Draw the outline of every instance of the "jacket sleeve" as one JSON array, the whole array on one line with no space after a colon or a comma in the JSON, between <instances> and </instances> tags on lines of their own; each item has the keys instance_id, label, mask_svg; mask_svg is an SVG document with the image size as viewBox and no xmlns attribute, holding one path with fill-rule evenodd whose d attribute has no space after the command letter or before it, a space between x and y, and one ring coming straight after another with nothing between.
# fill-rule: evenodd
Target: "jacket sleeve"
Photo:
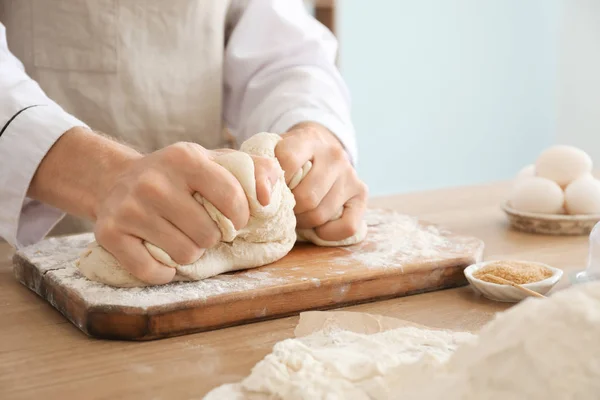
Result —
<instances>
[{"instance_id":1,"label":"jacket sleeve","mask_svg":"<svg viewBox=\"0 0 600 400\"><path fill-rule=\"evenodd\" d=\"M28 77L20 61L10 53L7 44L5 27L0 23L0 237L16 247L32 244L44 237L48 232L62 217L63 213L56 209L26 197L31 180L44 156L63 133L75 126L86 126L82 122L70 115L46 96L37 83Z\"/></svg>"},{"instance_id":2,"label":"jacket sleeve","mask_svg":"<svg viewBox=\"0 0 600 400\"><path fill-rule=\"evenodd\" d=\"M226 46L224 79L225 85L224 113L226 122L236 139L240 142L260 131L283 133L297 123L309 121L319 123L334 133L344 145L353 163L356 163L357 153L354 131L350 114L350 97L348 89L336 67L337 41L331 32L311 16L305 8L302 0L248 0L237 14L237 19Z\"/></svg>"}]
</instances>

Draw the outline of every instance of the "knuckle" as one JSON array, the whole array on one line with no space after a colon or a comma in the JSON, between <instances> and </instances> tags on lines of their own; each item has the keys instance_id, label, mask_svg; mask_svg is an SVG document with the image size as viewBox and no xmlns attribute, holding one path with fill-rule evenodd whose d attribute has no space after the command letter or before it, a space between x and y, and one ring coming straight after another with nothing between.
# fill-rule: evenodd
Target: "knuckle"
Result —
<instances>
[{"instance_id":1,"label":"knuckle","mask_svg":"<svg viewBox=\"0 0 600 400\"><path fill-rule=\"evenodd\" d=\"M118 211L115 213L119 221L137 221L145 219L145 215L137 200L132 196L128 196L119 204Z\"/></svg>"},{"instance_id":2,"label":"knuckle","mask_svg":"<svg viewBox=\"0 0 600 400\"><path fill-rule=\"evenodd\" d=\"M313 210L317 208L320 202L320 199L316 192L312 191L307 191L297 195L297 200L299 205L310 210Z\"/></svg>"},{"instance_id":3,"label":"knuckle","mask_svg":"<svg viewBox=\"0 0 600 400\"><path fill-rule=\"evenodd\" d=\"M221 234L217 227L213 227L211 228L206 230L205 234L203 238L199 244L204 248L210 248L214 247L219 243L221 239Z\"/></svg>"},{"instance_id":4,"label":"knuckle","mask_svg":"<svg viewBox=\"0 0 600 400\"><path fill-rule=\"evenodd\" d=\"M343 162L347 161L346 153L344 149L340 146L331 146L329 149L329 155L330 159L336 162Z\"/></svg>"},{"instance_id":5,"label":"knuckle","mask_svg":"<svg viewBox=\"0 0 600 400\"><path fill-rule=\"evenodd\" d=\"M282 167L289 172L296 172L302 165L302 161L299 155L286 147L282 147L280 151L276 154L279 161Z\"/></svg>"},{"instance_id":6,"label":"knuckle","mask_svg":"<svg viewBox=\"0 0 600 400\"><path fill-rule=\"evenodd\" d=\"M354 219L350 219L344 222L340 227L340 235L341 235L345 238L350 237L354 235L358 232L359 227L359 223L360 221Z\"/></svg>"},{"instance_id":7,"label":"knuckle","mask_svg":"<svg viewBox=\"0 0 600 400\"><path fill-rule=\"evenodd\" d=\"M146 283L154 285L158 285L165 284L171 282L175 274L175 268L168 268L172 272L166 274L162 273L158 273L156 266L150 265L142 265L140 266L130 266L129 271L133 274L139 279Z\"/></svg>"},{"instance_id":8,"label":"knuckle","mask_svg":"<svg viewBox=\"0 0 600 400\"><path fill-rule=\"evenodd\" d=\"M300 130L301 134L322 140L326 137L322 129L318 129L315 125L311 124L304 124Z\"/></svg>"},{"instance_id":9,"label":"knuckle","mask_svg":"<svg viewBox=\"0 0 600 400\"><path fill-rule=\"evenodd\" d=\"M198 151L198 145L188 142L178 142L169 146L165 150L165 157L168 161L176 164L176 165L181 163L185 164L196 161L202 152Z\"/></svg>"},{"instance_id":10,"label":"knuckle","mask_svg":"<svg viewBox=\"0 0 600 400\"><path fill-rule=\"evenodd\" d=\"M116 221L111 217L107 217L97 221L96 226L95 224L94 234L98 243L104 246L109 245L114 241L116 236L118 232Z\"/></svg>"},{"instance_id":11,"label":"knuckle","mask_svg":"<svg viewBox=\"0 0 600 400\"><path fill-rule=\"evenodd\" d=\"M173 254L174 260L178 263L183 265L192 263L198 260L202 254L202 250L200 247L190 244L188 245L182 245L178 246L175 252L177 254Z\"/></svg>"},{"instance_id":12,"label":"knuckle","mask_svg":"<svg viewBox=\"0 0 600 400\"><path fill-rule=\"evenodd\" d=\"M359 181L358 190L358 194L361 199L363 201L367 199L369 195L369 188L367 184L361 181Z\"/></svg>"},{"instance_id":13,"label":"knuckle","mask_svg":"<svg viewBox=\"0 0 600 400\"><path fill-rule=\"evenodd\" d=\"M310 215L308 219L310 224L313 226L320 226L328 222L330 218L330 215L324 210L320 208L317 208L317 209L310 213Z\"/></svg>"},{"instance_id":14,"label":"knuckle","mask_svg":"<svg viewBox=\"0 0 600 400\"><path fill-rule=\"evenodd\" d=\"M302 162L299 157L293 155L283 162L282 163L282 168L287 172L291 174L294 174L302 168Z\"/></svg>"},{"instance_id":15,"label":"knuckle","mask_svg":"<svg viewBox=\"0 0 600 400\"><path fill-rule=\"evenodd\" d=\"M238 229L247 224L250 215L248 201L244 191L238 181L228 180L219 184L223 185L219 197L214 204L227 217L231 220Z\"/></svg>"},{"instance_id":16,"label":"knuckle","mask_svg":"<svg viewBox=\"0 0 600 400\"><path fill-rule=\"evenodd\" d=\"M355 169L351 168L345 178L345 181L353 192L355 190L358 198L365 201L369 194L369 190L368 186L365 182L360 179Z\"/></svg>"},{"instance_id":17,"label":"knuckle","mask_svg":"<svg viewBox=\"0 0 600 400\"><path fill-rule=\"evenodd\" d=\"M147 170L140 175L137 182L136 189L137 194L142 196L145 198L161 198L164 194L164 187L162 183L162 175L155 171L151 170Z\"/></svg>"}]
</instances>

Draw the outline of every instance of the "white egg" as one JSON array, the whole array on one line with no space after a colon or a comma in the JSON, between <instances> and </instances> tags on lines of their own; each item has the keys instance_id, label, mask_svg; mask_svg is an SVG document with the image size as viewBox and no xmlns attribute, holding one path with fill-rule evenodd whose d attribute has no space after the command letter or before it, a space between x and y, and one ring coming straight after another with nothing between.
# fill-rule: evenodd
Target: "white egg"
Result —
<instances>
[{"instance_id":1,"label":"white egg","mask_svg":"<svg viewBox=\"0 0 600 400\"><path fill-rule=\"evenodd\" d=\"M536 175L535 169L535 165L531 164L526 166L519 171L516 176L516 181L518 181L522 179L533 177Z\"/></svg>"},{"instance_id":2,"label":"white egg","mask_svg":"<svg viewBox=\"0 0 600 400\"><path fill-rule=\"evenodd\" d=\"M592 161L589 155L582 150L572 146L558 145L549 148L542 152L536 162L535 167L536 175L544 178L551 179L562 187L566 187L571 182L587 174L590 174L592 170Z\"/></svg>"},{"instance_id":3,"label":"white egg","mask_svg":"<svg viewBox=\"0 0 600 400\"><path fill-rule=\"evenodd\" d=\"M545 178L537 177L523 178L514 188L509 201L511 206L517 210L526 212L550 214L557 214L562 212L564 201L564 195L563 191L559 185L553 181Z\"/></svg>"},{"instance_id":4,"label":"white egg","mask_svg":"<svg viewBox=\"0 0 600 400\"><path fill-rule=\"evenodd\" d=\"M513 182L513 187L515 187L520 184L521 181L525 179L530 178L535 176L535 166L532 164L530 164L521 169L517 174Z\"/></svg>"},{"instance_id":5,"label":"white egg","mask_svg":"<svg viewBox=\"0 0 600 400\"><path fill-rule=\"evenodd\" d=\"M576 180L567 186L565 190L565 206L568 213L573 215L582 214L600 214L600 181L597 180L590 176L586 176Z\"/></svg>"}]
</instances>

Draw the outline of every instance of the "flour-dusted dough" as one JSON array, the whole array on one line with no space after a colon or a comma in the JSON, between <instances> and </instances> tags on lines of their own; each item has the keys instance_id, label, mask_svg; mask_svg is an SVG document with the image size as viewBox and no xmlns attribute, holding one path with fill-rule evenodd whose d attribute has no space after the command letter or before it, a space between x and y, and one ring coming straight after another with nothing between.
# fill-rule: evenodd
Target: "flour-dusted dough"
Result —
<instances>
[{"instance_id":1,"label":"flour-dusted dough","mask_svg":"<svg viewBox=\"0 0 600 400\"><path fill-rule=\"evenodd\" d=\"M322 331L301 339L288 339L275 345L273 352L256 365L249 376L239 383L221 386L207 395L204 399L272 399L301 400L305 399L434 400L507 400L545 399L550 400L576 399L597 400L600 389L600 281L564 289L546 299L530 298L502 313L484 327L476 338L415 328L402 328L371 335Z\"/></svg>"},{"instance_id":2,"label":"flour-dusted dough","mask_svg":"<svg viewBox=\"0 0 600 400\"><path fill-rule=\"evenodd\" d=\"M199 260L189 265L180 265L174 262L166 252L148 242L144 243L150 254L158 261L177 270L175 281L200 280L227 272L260 266L271 263L285 256L292 248L297 238L295 230L296 222L293 210L295 202L292 192L285 184L283 172L273 188L270 205L263 206L257 201L254 165L251 155L267 157L275 159L275 147L280 139L279 135L268 133L258 133L243 143L239 152L224 153L214 160L232 173L239 181L247 197L250 210L250 218L247 226L237 231L233 225L216 207L196 193L193 197L204 206L210 216L217 223L222 235L221 242L213 248L207 250ZM147 284L137 279L119 265L114 257L94 241L83 254L77 264L80 270L88 279L119 287L147 286ZM311 230L301 232L302 236L318 245L325 246L338 246L354 244L363 240L366 234L366 225L364 222L358 234L339 242L328 242L322 240ZM299 183L310 170L310 166L305 166L296 176L295 185Z\"/></svg>"}]
</instances>

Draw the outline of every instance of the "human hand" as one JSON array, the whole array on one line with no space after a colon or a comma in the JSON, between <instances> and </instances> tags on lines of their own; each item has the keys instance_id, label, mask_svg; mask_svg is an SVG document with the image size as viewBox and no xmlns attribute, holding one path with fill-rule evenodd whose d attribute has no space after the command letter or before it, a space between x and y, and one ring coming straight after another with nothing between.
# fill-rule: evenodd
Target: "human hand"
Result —
<instances>
[{"instance_id":1,"label":"human hand","mask_svg":"<svg viewBox=\"0 0 600 400\"><path fill-rule=\"evenodd\" d=\"M295 211L297 219L297 227L301 229L315 228L315 232L322 240L333 241L342 240L355 234L359 228L366 206L368 195L368 187L359 179L355 170L351 164L341 143L331 132L319 124L307 122L295 126L283 135L276 148L275 153L285 173L287 184L308 160L313 164L308 174L293 191L296 201ZM343 213L341 218L332 220L342 207Z\"/></svg>"},{"instance_id":2,"label":"human hand","mask_svg":"<svg viewBox=\"0 0 600 400\"><path fill-rule=\"evenodd\" d=\"M143 242L148 242L163 250L178 264L189 264L200 258L205 250L216 245L221 240L221 233L202 205L192 197L196 192L211 203L239 229L247 224L249 217L249 206L242 187L232 174L213 160L218 155L232 150L209 151L194 143L177 143L145 156L137 156L121 166L122 170L115 174L96 207L96 226L95 233L97 242L115 257L124 268L137 278L149 284L162 284L170 282L175 274L175 269L170 268L155 260L146 249ZM254 156L256 186L259 203L269 205L272 188L281 173L274 160Z\"/></svg>"}]
</instances>

